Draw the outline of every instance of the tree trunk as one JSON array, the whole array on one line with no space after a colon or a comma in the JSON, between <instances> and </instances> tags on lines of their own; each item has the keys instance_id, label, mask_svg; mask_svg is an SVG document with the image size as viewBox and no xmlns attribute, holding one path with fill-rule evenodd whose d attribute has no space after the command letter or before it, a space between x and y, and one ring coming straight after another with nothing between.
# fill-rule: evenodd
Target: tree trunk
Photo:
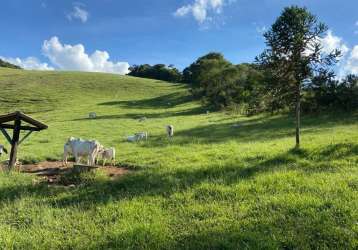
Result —
<instances>
[{"instance_id":1,"label":"tree trunk","mask_svg":"<svg viewBox=\"0 0 358 250\"><path fill-rule=\"evenodd\" d=\"M301 123L300 119L301 103L301 94L300 83L297 83L296 96L296 148L299 148L300 146L300 127Z\"/></svg>"}]
</instances>

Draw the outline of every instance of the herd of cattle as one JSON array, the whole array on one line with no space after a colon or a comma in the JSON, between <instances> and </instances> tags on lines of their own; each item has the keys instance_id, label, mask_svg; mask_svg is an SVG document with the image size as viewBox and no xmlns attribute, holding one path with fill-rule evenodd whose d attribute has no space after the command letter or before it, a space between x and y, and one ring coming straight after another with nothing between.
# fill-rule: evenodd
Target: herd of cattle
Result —
<instances>
[{"instance_id":1,"label":"herd of cattle","mask_svg":"<svg viewBox=\"0 0 358 250\"><path fill-rule=\"evenodd\" d=\"M113 166L115 163L115 155L116 153L115 148L111 147L112 148L106 148L99 143L98 141L94 140L85 140L78 138L70 137L64 146L63 162L64 166L68 164L67 160L69 155L72 155L75 159L76 164L80 163L81 159L85 157L87 158L87 164L90 166L95 166L100 158L102 161L103 167L108 159ZM126 138L128 142L134 142L142 140L147 140L148 136L148 132L140 132ZM166 130L168 137L174 137L174 127L175 126L171 125L166 126Z\"/></svg>"},{"instance_id":2,"label":"herd of cattle","mask_svg":"<svg viewBox=\"0 0 358 250\"><path fill-rule=\"evenodd\" d=\"M90 166L95 166L100 158L102 161L103 166L105 165L106 161L110 161L111 164L115 165L115 156L116 152L114 147L106 148L99 143L98 141L94 140L85 140L78 138L70 137L64 145L63 162L64 166L68 164L67 160L70 155L74 157L76 164L80 163L82 158L87 158L87 164ZM148 132L141 132L127 137L127 141L132 142L136 142L142 140L147 140L148 136ZM166 132L169 138L174 136L174 125L166 125ZM0 156L4 153L9 153L4 146L0 144Z\"/></svg>"}]
</instances>

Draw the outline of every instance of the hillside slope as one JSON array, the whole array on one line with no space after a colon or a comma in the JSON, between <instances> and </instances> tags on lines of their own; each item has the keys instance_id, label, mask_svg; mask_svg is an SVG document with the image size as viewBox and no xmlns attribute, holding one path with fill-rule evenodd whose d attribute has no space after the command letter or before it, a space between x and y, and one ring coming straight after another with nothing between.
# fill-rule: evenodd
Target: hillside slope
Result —
<instances>
[{"instance_id":1,"label":"hillside slope","mask_svg":"<svg viewBox=\"0 0 358 250\"><path fill-rule=\"evenodd\" d=\"M1 67L6 68L16 69L20 69L22 68L18 66L10 63L6 61L5 61L0 58L0 69Z\"/></svg>"},{"instance_id":2,"label":"hillside slope","mask_svg":"<svg viewBox=\"0 0 358 250\"><path fill-rule=\"evenodd\" d=\"M358 247L358 114L338 114L303 117L302 150L293 150L294 140L293 118L286 116L258 116L250 118L218 112L207 114L200 104L192 101L185 86L131 77L96 73L56 72L42 72L0 69L0 114L20 110L49 125L48 130L35 134L21 146L19 157L24 161L38 161L48 159L61 159L62 148L66 138L73 136L96 139L106 146L116 146L119 163L133 165L133 173L115 181L111 181L100 174L92 181L71 189L33 184L33 176L15 173L11 175L0 174L0 246L7 248L59 249L97 249L124 248L147 249L186 249L265 248L270 249L317 248L352 249ZM149 141L132 144L125 141L126 136L141 131L149 131ZM175 137L171 140L166 139L164 127L172 123L176 129ZM87 120L88 112L97 112L97 120ZM149 118L144 123L137 120L142 116Z\"/></svg>"}]
</instances>

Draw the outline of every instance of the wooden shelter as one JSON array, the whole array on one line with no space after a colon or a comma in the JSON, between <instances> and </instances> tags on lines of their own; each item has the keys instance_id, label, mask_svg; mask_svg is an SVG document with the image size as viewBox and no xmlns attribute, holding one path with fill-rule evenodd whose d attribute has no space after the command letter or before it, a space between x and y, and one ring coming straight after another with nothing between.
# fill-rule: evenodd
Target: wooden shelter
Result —
<instances>
[{"instance_id":1,"label":"wooden shelter","mask_svg":"<svg viewBox=\"0 0 358 250\"><path fill-rule=\"evenodd\" d=\"M18 146L35 131L40 131L48 128L48 126L18 111L16 112L5 115L0 115L0 130L10 144L11 148L9 164L9 170L15 165L16 161ZM27 133L20 141L20 134L21 130L23 131L27 131ZM13 130L12 139L7 130L7 129Z\"/></svg>"}]
</instances>

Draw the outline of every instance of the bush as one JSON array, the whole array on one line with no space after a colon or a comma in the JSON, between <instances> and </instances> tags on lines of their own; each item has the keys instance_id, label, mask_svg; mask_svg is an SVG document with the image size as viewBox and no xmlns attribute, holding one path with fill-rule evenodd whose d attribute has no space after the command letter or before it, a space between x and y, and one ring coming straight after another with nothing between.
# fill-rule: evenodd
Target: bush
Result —
<instances>
[{"instance_id":1,"label":"bush","mask_svg":"<svg viewBox=\"0 0 358 250\"><path fill-rule=\"evenodd\" d=\"M225 59L222 54L213 52L200 58L183 71L183 77L185 82L190 83L192 93L194 97L202 99L206 104L217 109L222 109L231 106L235 106L246 107L242 112L253 114L263 109L261 98L263 86L263 74L255 65L247 64L234 65Z\"/></svg>"}]
</instances>

